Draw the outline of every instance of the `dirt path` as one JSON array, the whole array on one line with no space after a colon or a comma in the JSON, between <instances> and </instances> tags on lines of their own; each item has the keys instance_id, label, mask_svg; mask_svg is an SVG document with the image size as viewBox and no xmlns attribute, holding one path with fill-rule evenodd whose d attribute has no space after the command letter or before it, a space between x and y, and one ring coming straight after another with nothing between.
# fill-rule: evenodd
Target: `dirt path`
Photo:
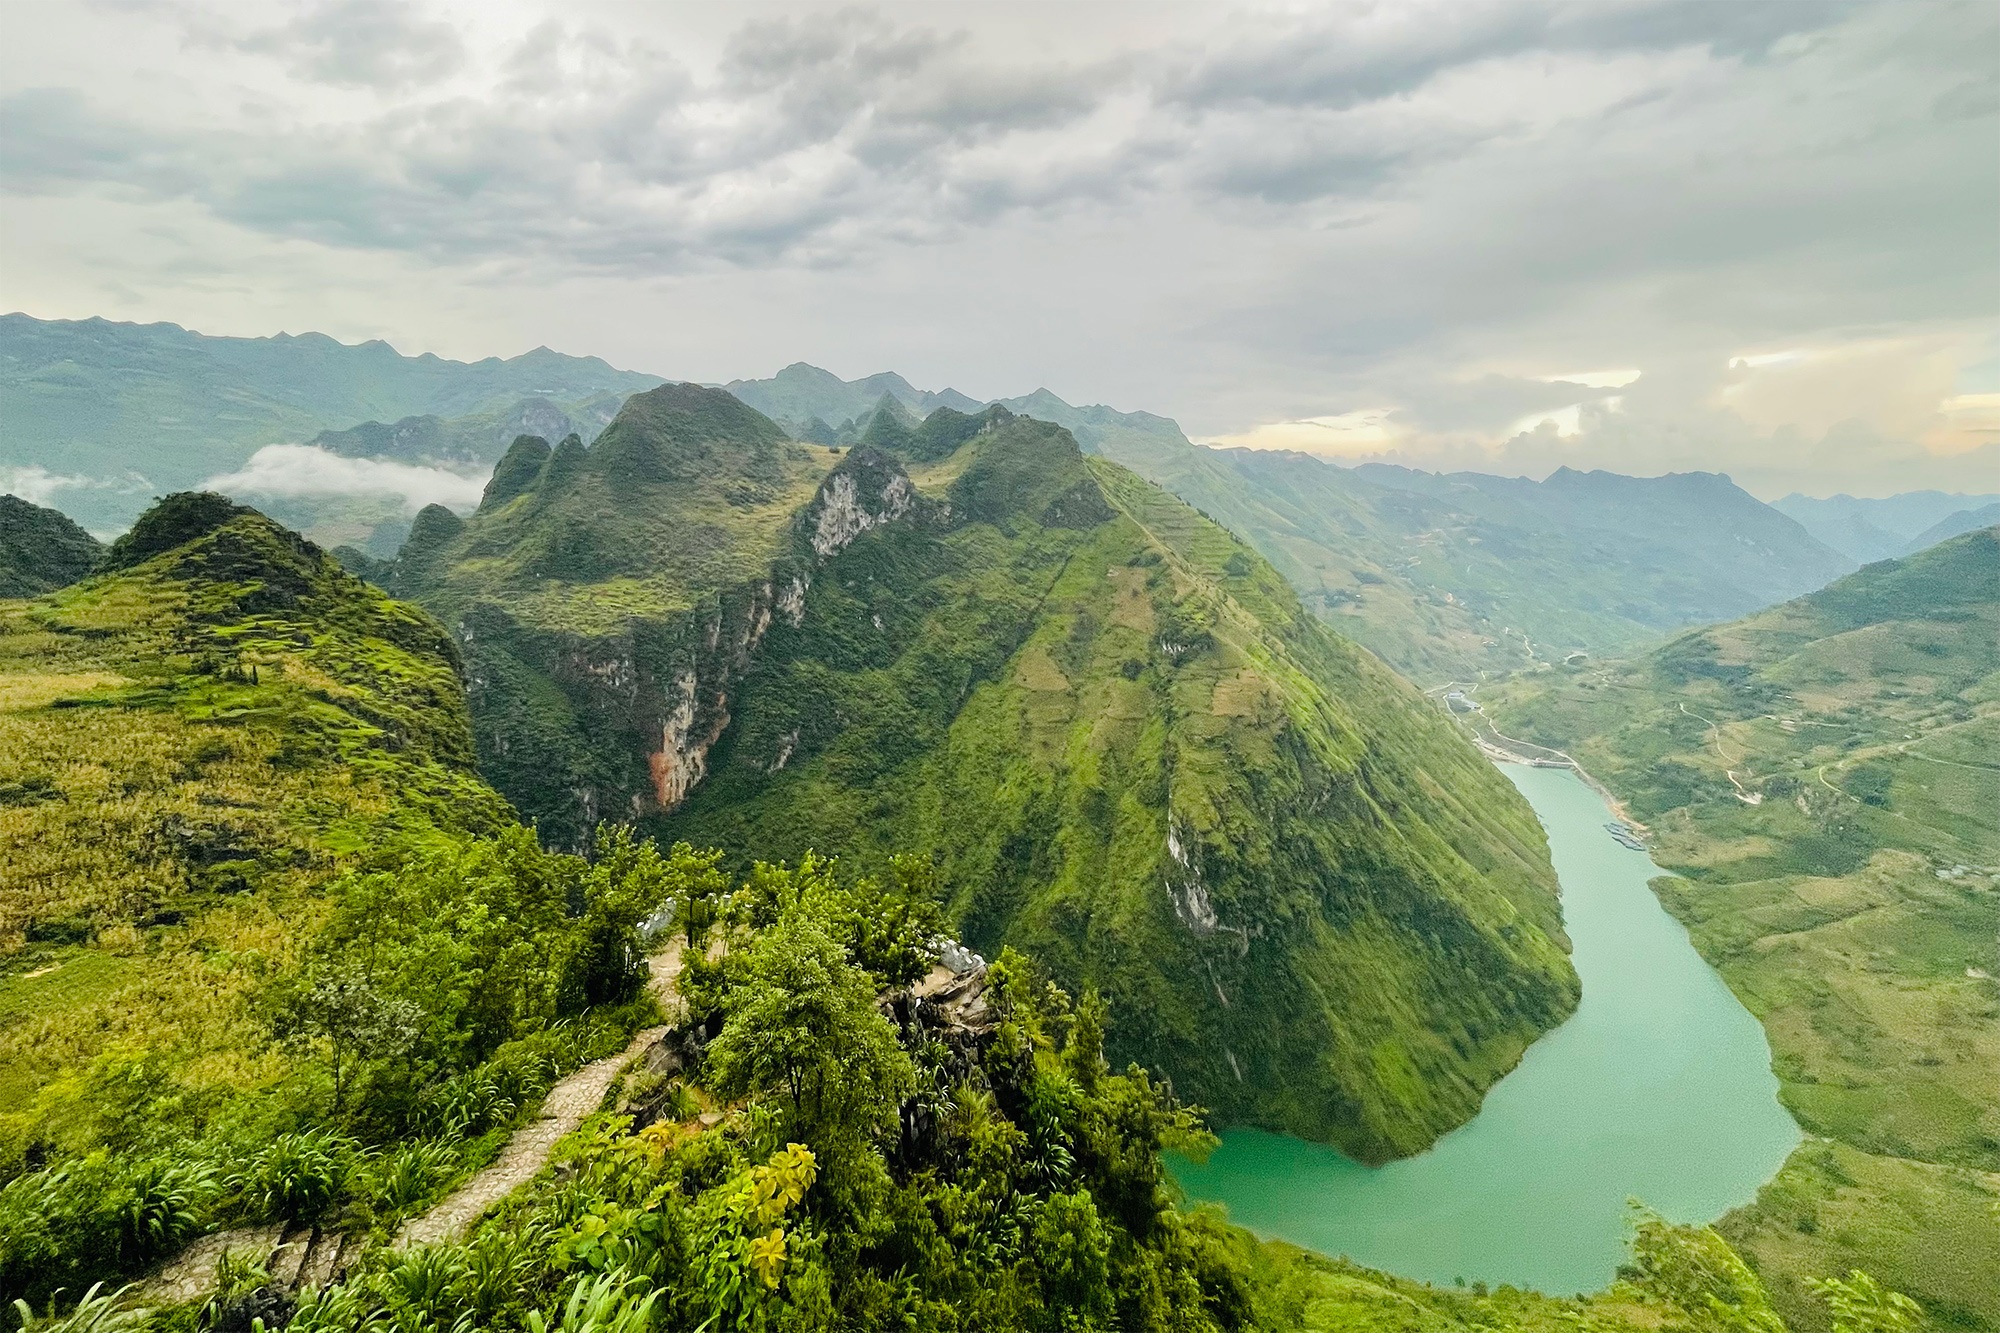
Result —
<instances>
[{"instance_id":1,"label":"dirt path","mask_svg":"<svg viewBox=\"0 0 2000 1333\"><path fill-rule=\"evenodd\" d=\"M405 1248L461 1238L476 1219L514 1190L534 1178L546 1164L556 1142L576 1130L587 1117L598 1110L615 1078L668 1030L664 1026L641 1030L621 1053L586 1064L550 1088L534 1120L515 1132L497 1158L426 1213L405 1222L392 1241L392 1248ZM663 952L649 959L650 988L670 1014L676 1002L672 984L679 971L682 940L675 938Z\"/></svg>"},{"instance_id":2,"label":"dirt path","mask_svg":"<svg viewBox=\"0 0 2000 1333\"><path fill-rule=\"evenodd\" d=\"M1719 760L1725 767L1725 775L1732 785L1736 799L1748 805L1760 805L1764 798L1762 793L1748 791L1737 779L1735 771L1727 766L1731 763L1723 749L1721 727L1709 718L1687 709L1685 703L1679 703L1680 712L1704 723L1708 728L1709 736ZM1747 749L1743 757L1748 758Z\"/></svg>"}]
</instances>

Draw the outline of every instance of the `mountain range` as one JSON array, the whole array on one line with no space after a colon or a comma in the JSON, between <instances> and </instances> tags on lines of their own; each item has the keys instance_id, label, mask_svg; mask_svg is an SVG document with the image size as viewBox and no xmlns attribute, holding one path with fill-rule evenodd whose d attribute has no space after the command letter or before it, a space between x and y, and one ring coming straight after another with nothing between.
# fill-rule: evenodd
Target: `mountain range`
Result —
<instances>
[{"instance_id":1,"label":"mountain range","mask_svg":"<svg viewBox=\"0 0 2000 1333\"><path fill-rule=\"evenodd\" d=\"M771 382L599 386L601 362L454 364L300 338L249 349L173 327L41 330L155 347L160 382L206 357L211 389L301 355L374 367L405 400L291 444L311 459L485 482L479 502L398 519L345 494L275 497L359 546L335 552L220 494L172 494L106 547L52 509L2 502L0 649L0 1285L47 1301L169 1261L138 1300L191 1299L174 1324L431 1327L446 1316L541 1328L557 1292L629 1327L659 1300L682 1325L1260 1328L1780 1328L1763 1283L1800 1329L1824 1326L1813 1278L1867 1266L1964 1328L1992 1327L1990 977L1996 554L1983 530L1862 570L1722 477L1558 472L1542 483L1199 447L1168 419L1033 395L999 404L792 366ZM1369 1163L1417 1152L1475 1113L1486 1090L1579 1001L1542 828L1453 720L1396 671L1471 691L1489 744L1566 746L1616 791L1681 878L1658 891L1771 1034L1787 1104L1816 1134L1756 1202L1712 1233L1639 1218L1631 1266L1601 1298L1441 1292L1266 1245L1172 1201L1160 1153L1203 1144L1200 1115L1322 1139ZM439 1245L402 1251L399 1237L533 1151L537 1113L578 1131L488 1224L439 1222ZM119 1318L95 1291L75 1317Z\"/></svg>"},{"instance_id":2,"label":"mountain range","mask_svg":"<svg viewBox=\"0 0 2000 1333\"><path fill-rule=\"evenodd\" d=\"M144 514L83 582L0 606L0 847L10 871L0 895L0 1280L25 1328L447 1328L982 1327L1008 1331L1157 1326L1193 1333L1286 1333L1384 1326L1627 1333L1708 1317L1720 1290L1732 1315L1776 1330L1763 1286L1714 1232L1639 1218L1628 1274L1595 1297L1438 1289L1256 1239L1174 1199L1162 1153L1204 1143L1200 1117L1147 1072L1106 1062L1101 998L1067 995L1017 951L910 979L941 955L924 902L820 858L721 875L718 854L606 834L588 859L542 850L477 774L458 649L439 622L351 576L311 543L219 495L176 494ZM1084 493L1065 486L1052 513L1038 466L1003 489L1029 508L996 507L984 481L957 495L980 511L956 531L1077 518ZM1004 470L1011 423L987 416L992 438L958 475ZM644 961L642 919L671 905L668 947ZM892 883L919 889L934 876L921 856L891 861ZM1211 555L1241 550L1183 517L1179 534ZM1136 566L1172 583L1201 552ZM1035 465L1063 439L1031 424ZM817 514L843 531L837 481ZM1378 1048L1376 1078L1411 1077ZM1449 913L1431 912L1422 926L1450 938Z\"/></svg>"},{"instance_id":3,"label":"mountain range","mask_svg":"<svg viewBox=\"0 0 2000 1333\"><path fill-rule=\"evenodd\" d=\"M1773 502L1773 507L1793 518L1823 542L1861 564L1915 553L1955 535L1988 526L2000 519L2000 494L1968 495L1921 490L1883 498L1857 498L1843 494L1820 499L1795 493Z\"/></svg>"},{"instance_id":4,"label":"mountain range","mask_svg":"<svg viewBox=\"0 0 2000 1333\"><path fill-rule=\"evenodd\" d=\"M1081 445L1155 482L1246 538L1290 580L1313 610L1421 684L1471 679L1569 655L1624 650L1686 625L1732 617L1820 586L1855 564L1723 477L1707 473L1638 478L1563 468L1542 482L1469 473L1442 475L1380 464L1347 468L1305 455L1197 447L1170 418L1097 406L1073 407L1045 389L998 405L1070 429ZM733 382L729 392L780 417L797 433L813 422L841 423L851 440L865 431L871 413L890 403L918 413L965 395L924 393L889 375L848 382L801 363L768 380Z\"/></svg>"},{"instance_id":5,"label":"mountain range","mask_svg":"<svg viewBox=\"0 0 2000 1333\"><path fill-rule=\"evenodd\" d=\"M257 338L207 336L175 325L38 319L16 312L0 319L0 468L38 468L72 482L57 493L65 511L92 530L123 528L155 497L234 470L262 446L305 441L323 431L426 414L449 418L504 411L524 398L547 399L569 411L609 393L621 397L659 383L659 377L616 370L599 359L564 356L542 347L515 357L464 363L430 355L404 356L380 340L350 346L318 333Z\"/></svg>"}]
</instances>

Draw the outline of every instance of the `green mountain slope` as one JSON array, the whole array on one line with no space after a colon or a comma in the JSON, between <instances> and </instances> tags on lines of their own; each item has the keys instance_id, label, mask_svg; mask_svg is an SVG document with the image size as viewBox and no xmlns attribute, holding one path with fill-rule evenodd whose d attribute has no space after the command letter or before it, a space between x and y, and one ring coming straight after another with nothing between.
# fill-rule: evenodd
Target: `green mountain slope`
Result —
<instances>
[{"instance_id":1,"label":"green mountain slope","mask_svg":"<svg viewBox=\"0 0 2000 1333\"><path fill-rule=\"evenodd\" d=\"M1740 621L1682 635L1632 664L1549 672L1481 691L1491 723L1507 738L1566 749L1655 829L1656 860L1685 877L1657 883L1664 903L1689 926L1695 943L1768 1029L1786 1106L1813 1135L1756 1204L1725 1223L1804 1327L1821 1327L1803 1277L1860 1265L1919 1297L1945 1327L2000 1329L2000 1040L2000 956L2000 762L2000 529L1962 535L1903 560L1870 565L1816 593Z\"/></svg>"},{"instance_id":2,"label":"green mountain slope","mask_svg":"<svg viewBox=\"0 0 2000 1333\"><path fill-rule=\"evenodd\" d=\"M104 551L101 543L59 511L33 504L14 495L0 495L0 598L26 597L60 588L85 577L94 567Z\"/></svg>"},{"instance_id":3,"label":"green mountain slope","mask_svg":"<svg viewBox=\"0 0 2000 1333\"><path fill-rule=\"evenodd\" d=\"M416 608L390 601L266 518L213 496L172 496L111 549L106 572L36 601L0 603L0 926L0 1167L17 1162L30 1145L88 1141L99 1130L104 1083L132 1060L160 1066L168 1093L183 1062L194 1062L180 1094L200 1100L259 1085L262 1074L239 1057L254 1043L254 1021L234 1007L261 976L247 949L282 959L317 912L307 895L339 858L390 839L494 828L509 818L504 805L471 770L472 749L450 636Z\"/></svg>"},{"instance_id":4,"label":"green mountain slope","mask_svg":"<svg viewBox=\"0 0 2000 1333\"><path fill-rule=\"evenodd\" d=\"M483 769L551 835L576 839L595 817L639 815L660 833L765 856L835 851L870 867L901 847L934 849L956 918L978 943L1028 946L1065 981L1102 987L1121 1015L1112 1043L1231 1117L1295 1128L1376 1158L1413 1151L1475 1111L1481 1092L1575 1002L1539 827L1512 791L1393 674L1316 624L1265 562L1181 504L1114 465L1085 459L1067 431L996 410L974 417L941 409L914 431L898 422L845 455L796 443L723 392L669 385L634 399L593 447L523 441L496 474L486 505L461 531L441 515L420 524L390 579L455 625L467 647Z\"/></svg>"},{"instance_id":5,"label":"green mountain slope","mask_svg":"<svg viewBox=\"0 0 2000 1333\"><path fill-rule=\"evenodd\" d=\"M478 512L466 521L435 505L421 514L387 581L446 619L466 647L481 767L554 842L582 846L599 819L632 817L678 799L700 775L704 751L728 719L724 692L787 587L794 520L836 460L828 449L790 442L776 426L727 395L689 385L668 385L634 397L590 447L573 435L554 448L537 437L521 437L497 467Z\"/></svg>"},{"instance_id":6,"label":"green mountain slope","mask_svg":"<svg viewBox=\"0 0 2000 1333\"><path fill-rule=\"evenodd\" d=\"M217 495L178 494L147 512L86 581L31 601L0 601L0 1054L0 1289L35 1305L8 1315L29 1327L382 1329L743 1328L1165 1328L1197 1333L1383 1328L1539 1333L1752 1327L1779 1333L1758 1280L1715 1234L1640 1219L1629 1271L1596 1297L1440 1290L1269 1244L1177 1207L1160 1155L1203 1144L1201 1125L1161 1082L1103 1059L1104 1005L1066 996L1018 954L967 975L931 972L922 1003L896 989L927 967L934 909L828 861L725 878L714 855L606 838L589 860L542 851L469 767L471 735L452 642L436 621L345 574L310 543ZM1151 569L1176 586L1220 558L1230 594L1215 643L1246 644L1242 612L1283 585L1209 526L1032 422L994 430L971 457L950 420L918 440L925 481L978 511L961 526L913 489L904 512L839 552L814 548L856 527L859 496L906 475L885 457L848 458L818 491L804 533L824 584L907 517L941 540L984 526L1028 540L1130 522L1180 534ZM439 1244L399 1247L393 1238L474 1174L540 1143L554 1164ZM677 947L658 955L680 993L644 994L638 920L671 901ZM645 417L693 453L705 415L665 395ZM586 1060L596 1081L559 1109L550 1084ZM934 870L899 858L890 882L920 891ZM554 1145L542 1112L582 1123ZM1221 649L1187 640L1176 672Z\"/></svg>"},{"instance_id":7,"label":"green mountain slope","mask_svg":"<svg viewBox=\"0 0 2000 1333\"><path fill-rule=\"evenodd\" d=\"M1168 418L1098 406L1073 407L1045 389L1000 405L1068 428L1083 447L1139 473L1246 538L1291 581L1312 610L1425 685L1473 679L1572 654L1631 650L1674 629L1745 613L1823 585L1854 564L1722 477L1698 473L1645 479L1562 469L1542 483L1470 473L1438 475L1378 464L1346 469L1305 455L1198 448ZM932 400L893 375L846 383L811 367L794 366L775 380L733 383L728 388L756 406L781 402L793 422L814 414L827 424L855 418L843 440L859 439L869 422L856 412L865 384L911 408Z\"/></svg>"},{"instance_id":8,"label":"green mountain slope","mask_svg":"<svg viewBox=\"0 0 2000 1333\"><path fill-rule=\"evenodd\" d=\"M0 316L0 416L8 425L0 444L0 465L37 465L93 483L65 493L70 514L97 529L123 527L154 495L230 471L263 445L308 439L323 430L425 414L454 417L501 410L530 394L569 405L606 392L630 393L655 385L659 378L615 369L595 358L574 358L541 348L516 357L461 363L428 354L406 358L382 341L347 346L319 333L261 338L210 337L169 324L135 325L101 320L41 320L19 313Z\"/></svg>"}]
</instances>

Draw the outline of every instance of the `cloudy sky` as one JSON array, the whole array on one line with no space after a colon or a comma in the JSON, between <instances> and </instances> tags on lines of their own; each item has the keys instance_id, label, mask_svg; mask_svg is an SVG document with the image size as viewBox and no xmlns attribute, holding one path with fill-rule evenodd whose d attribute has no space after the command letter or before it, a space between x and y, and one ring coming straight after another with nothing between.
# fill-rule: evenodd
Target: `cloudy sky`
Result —
<instances>
[{"instance_id":1,"label":"cloudy sky","mask_svg":"<svg viewBox=\"0 0 2000 1333\"><path fill-rule=\"evenodd\" d=\"M1253 7L1041 3L812 6L330 0L293 6L180 0L6 1L0 80L0 306L42 316L168 320L215 334L307 330L469 359L547 345L676 378L727 381L805 359L849 377L884 369L986 398L1047 386L1067 399L1170 413L1198 438L1539 475L1561 463L1629 470L1724 469L1759 493L2000 488L2000 5L1915 0L1395 2Z\"/></svg>"}]
</instances>

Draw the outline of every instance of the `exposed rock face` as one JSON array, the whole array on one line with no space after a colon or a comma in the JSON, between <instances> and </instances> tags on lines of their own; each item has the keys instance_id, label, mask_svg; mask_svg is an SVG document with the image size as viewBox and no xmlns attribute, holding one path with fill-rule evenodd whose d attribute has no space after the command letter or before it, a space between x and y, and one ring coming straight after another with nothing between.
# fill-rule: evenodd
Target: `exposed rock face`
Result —
<instances>
[{"instance_id":1,"label":"exposed rock face","mask_svg":"<svg viewBox=\"0 0 2000 1333\"><path fill-rule=\"evenodd\" d=\"M1180 922L1198 935L1209 935L1217 929L1219 921L1203 881L1199 856L1200 846L1177 822L1170 822L1167 837L1168 864L1166 870L1166 887L1176 915Z\"/></svg>"},{"instance_id":2,"label":"exposed rock face","mask_svg":"<svg viewBox=\"0 0 2000 1333\"><path fill-rule=\"evenodd\" d=\"M862 533L900 518L909 510L916 494L910 481L892 461L880 454L857 452L850 464L830 476L808 514L813 524L809 542L815 555L822 560L838 553ZM873 504L867 500L863 487L873 492Z\"/></svg>"},{"instance_id":3,"label":"exposed rock face","mask_svg":"<svg viewBox=\"0 0 2000 1333\"><path fill-rule=\"evenodd\" d=\"M676 808L706 775L709 752L731 722L731 694L775 621L800 626L816 570L863 533L894 523L936 517L896 460L872 450L856 449L829 474L794 520L792 549L761 578L714 594L687 612L665 619L634 618L616 633L591 637L533 630L491 601L474 607L455 626L468 661L469 690L484 771L539 824L547 842L581 847L602 817L635 818ZM570 773L549 772L548 707L530 708L540 679L560 692L565 721L576 743L559 747L574 757ZM786 748L771 759L779 768L791 757Z\"/></svg>"}]
</instances>

